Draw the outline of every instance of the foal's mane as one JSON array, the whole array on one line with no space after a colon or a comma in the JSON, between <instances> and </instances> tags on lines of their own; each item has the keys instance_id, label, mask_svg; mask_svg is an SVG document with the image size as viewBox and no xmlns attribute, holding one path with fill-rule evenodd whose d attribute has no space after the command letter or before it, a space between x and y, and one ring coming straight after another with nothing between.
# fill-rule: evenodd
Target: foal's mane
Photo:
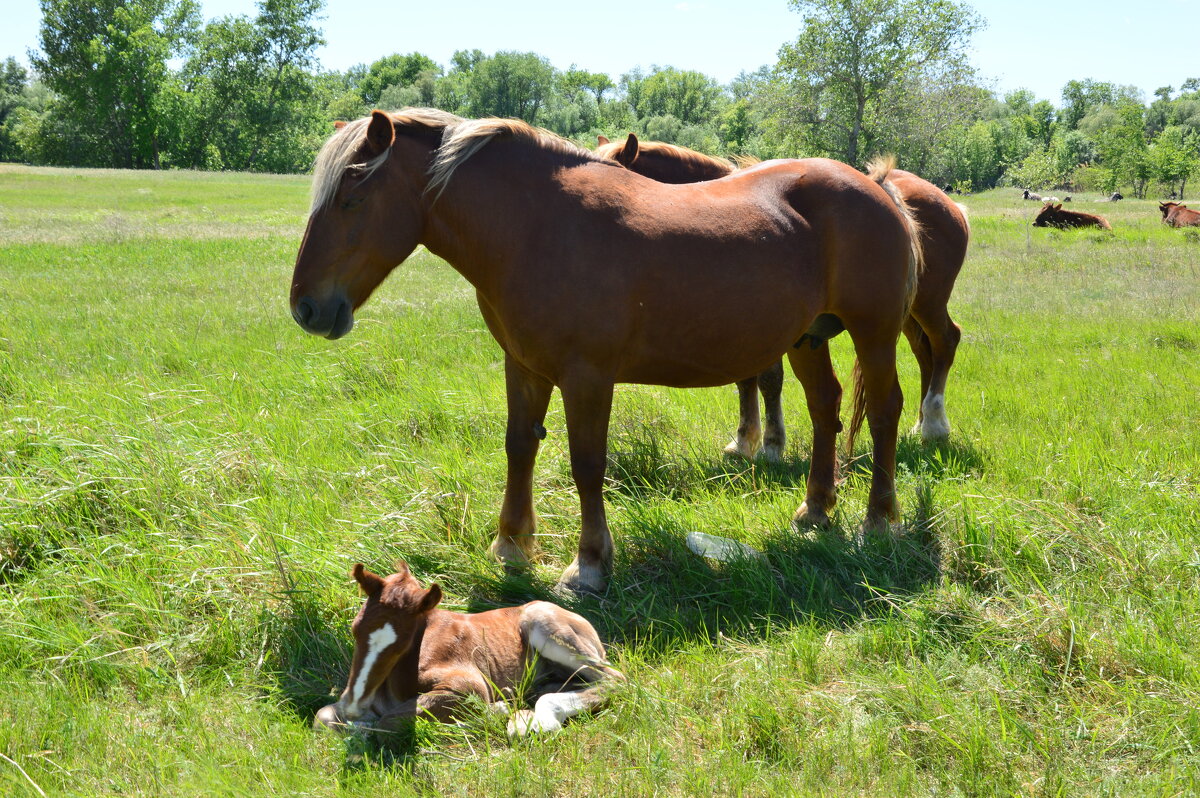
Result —
<instances>
[{"instance_id":1,"label":"foal's mane","mask_svg":"<svg viewBox=\"0 0 1200 798\"><path fill-rule=\"evenodd\" d=\"M442 191L459 166L495 138L506 137L525 140L540 148L557 153L579 157L581 161L610 162L550 131L513 119L488 118L469 120L438 109L426 108L408 108L388 114L398 134L406 129L421 129L441 132L442 140L430 169L430 181L425 191L438 195ZM362 163L355 160L372 117L365 117L345 124L330 137L320 151L315 162L311 212L315 214L331 202L346 170L355 170L365 179L383 165L390 155L390 148Z\"/></svg>"}]
</instances>

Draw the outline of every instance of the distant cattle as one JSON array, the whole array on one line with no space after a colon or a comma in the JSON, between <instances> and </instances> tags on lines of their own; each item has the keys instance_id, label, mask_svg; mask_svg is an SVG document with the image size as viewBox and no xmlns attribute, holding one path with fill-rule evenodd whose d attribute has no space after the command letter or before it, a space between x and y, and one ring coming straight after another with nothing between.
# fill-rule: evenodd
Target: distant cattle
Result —
<instances>
[{"instance_id":1,"label":"distant cattle","mask_svg":"<svg viewBox=\"0 0 1200 798\"><path fill-rule=\"evenodd\" d=\"M1041 195L1034 193L1026 189L1023 193L1023 199L1028 200L1039 201L1043 201Z\"/></svg>"},{"instance_id":2,"label":"distant cattle","mask_svg":"<svg viewBox=\"0 0 1200 798\"><path fill-rule=\"evenodd\" d=\"M1060 229L1068 229L1082 227L1095 227L1111 231L1111 227L1107 220L1099 216L1081 212L1063 210L1061 204L1047 203L1041 210L1033 223L1037 227L1054 227Z\"/></svg>"},{"instance_id":3,"label":"distant cattle","mask_svg":"<svg viewBox=\"0 0 1200 798\"><path fill-rule=\"evenodd\" d=\"M1121 200L1124 198L1123 195L1118 192L1114 192L1109 196L1107 201L1113 202Z\"/></svg>"},{"instance_id":4,"label":"distant cattle","mask_svg":"<svg viewBox=\"0 0 1200 798\"><path fill-rule=\"evenodd\" d=\"M1159 205L1162 214L1164 223L1174 228L1191 227L1200 227L1200 212L1190 209L1185 205L1173 202L1164 202Z\"/></svg>"}]
</instances>

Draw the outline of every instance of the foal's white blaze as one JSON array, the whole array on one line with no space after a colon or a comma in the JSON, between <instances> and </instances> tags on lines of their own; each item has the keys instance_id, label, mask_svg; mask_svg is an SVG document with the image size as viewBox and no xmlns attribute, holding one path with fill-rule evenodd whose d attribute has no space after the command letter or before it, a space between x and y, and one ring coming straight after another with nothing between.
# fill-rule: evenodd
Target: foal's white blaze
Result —
<instances>
[{"instance_id":1,"label":"foal's white blaze","mask_svg":"<svg viewBox=\"0 0 1200 798\"><path fill-rule=\"evenodd\" d=\"M361 713L358 705L361 700L375 662L383 651L397 640L397 635L391 624L385 623L368 636L368 650L351 693L350 703L345 707L346 714L352 717Z\"/></svg>"},{"instance_id":2,"label":"foal's white blaze","mask_svg":"<svg viewBox=\"0 0 1200 798\"><path fill-rule=\"evenodd\" d=\"M925 441L950 436L950 424L946 415L944 395L940 394L928 394L922 402L921 436Z\"/></svg>"}]
</instances>

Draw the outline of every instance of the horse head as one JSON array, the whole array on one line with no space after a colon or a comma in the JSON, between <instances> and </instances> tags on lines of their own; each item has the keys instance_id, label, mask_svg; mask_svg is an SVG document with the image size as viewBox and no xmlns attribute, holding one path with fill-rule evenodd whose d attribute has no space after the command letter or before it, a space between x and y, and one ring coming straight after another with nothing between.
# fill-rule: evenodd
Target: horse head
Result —
<instances>
[{"instance_id":1,"label":"horse head","mask_svg":"<svg viewBox=\"0 0 1200 798\"><path fill-rule=\"evenodd\" d=\"M318 713L317 720L331 726L351 721L376 719L383 713L377 708L382 702L376 700L398 661L410 652L430 613L442 599L441 588L435 582L427 589L422 589L404 562L398 562L396 573L386 577L381 577L365 569L361 563L355 565L352 573L367 598L351 626L354 643L354 651L348 682L337 702L326 707Z\"/></svg>"},{"instance_id":2,"label":"horse head","mask_svg":"<svg viewBox=\"0 0 1200 798\"><path fill-rule=\"evenodd\" d=\"M428 161L441 135L415 135L407 128L398 136L395 118L376 110L369 117L340 125L317 157L313 189L313 203L305 234L296 261L290 295L292 317L308 332L336 340L353 327L354 313L386 276L417 247L424 224L424 192Z\"/></svg>"}]
</instances>

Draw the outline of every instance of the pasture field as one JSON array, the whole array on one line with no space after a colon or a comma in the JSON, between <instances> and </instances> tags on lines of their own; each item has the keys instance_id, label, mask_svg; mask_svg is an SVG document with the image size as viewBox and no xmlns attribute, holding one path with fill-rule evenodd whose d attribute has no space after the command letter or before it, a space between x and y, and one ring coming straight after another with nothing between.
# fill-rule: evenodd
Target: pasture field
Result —
<instances>
[{"instance_id":1,"label":"pasture field","mask_svg":"<svg viewBox=\"0 0 1200 798\"><path fill-rule=\"evenodd\" d=\"M307 178L0 168L0 795L104 795L1182 795L1200 792L1200 236L1162 227L1154 201L1074 204L1109 216L1115 232L1055 232L1029 227L1037 206L1004 189L967 198L975 233L951 310L965 332L946 398L954 435L941 446L902 439L898 488L904 519L892 538L855 540L868 485L861 457L845 469L835 530L797 534L788 523L803 494L809 432L798 384L786 386L790 447L782 465L723 460L720 452L736 425L736 391L620 387L615 402L607 496L618 559L610 593L570 603L593 621L631 682L605 711L549 740L509 744L501 721L481 716L456 729L420 722L410 734L342 739L311 733L312 713L344 684L350 651L349 621L360 603L348 570L357 560L382 573L403 556L421 580L441 583L448 608L476 610L550 595L577 542L578 506L568 467L561 402L553 401L535 479L543 558L532 575L506 578L486 556L504 487L502 354L485 330L469 286L448 266L424 251L391 275L340 342L306 337L289 317L285 296L307 209ZM767 560L718 565L694 557L682 543L690 529L736 538L766 552ZM916 420L917 364L901 343L906 429ZM849 375L849 341L833 342L840 375Z\"/></svg>"}]
</instances>

